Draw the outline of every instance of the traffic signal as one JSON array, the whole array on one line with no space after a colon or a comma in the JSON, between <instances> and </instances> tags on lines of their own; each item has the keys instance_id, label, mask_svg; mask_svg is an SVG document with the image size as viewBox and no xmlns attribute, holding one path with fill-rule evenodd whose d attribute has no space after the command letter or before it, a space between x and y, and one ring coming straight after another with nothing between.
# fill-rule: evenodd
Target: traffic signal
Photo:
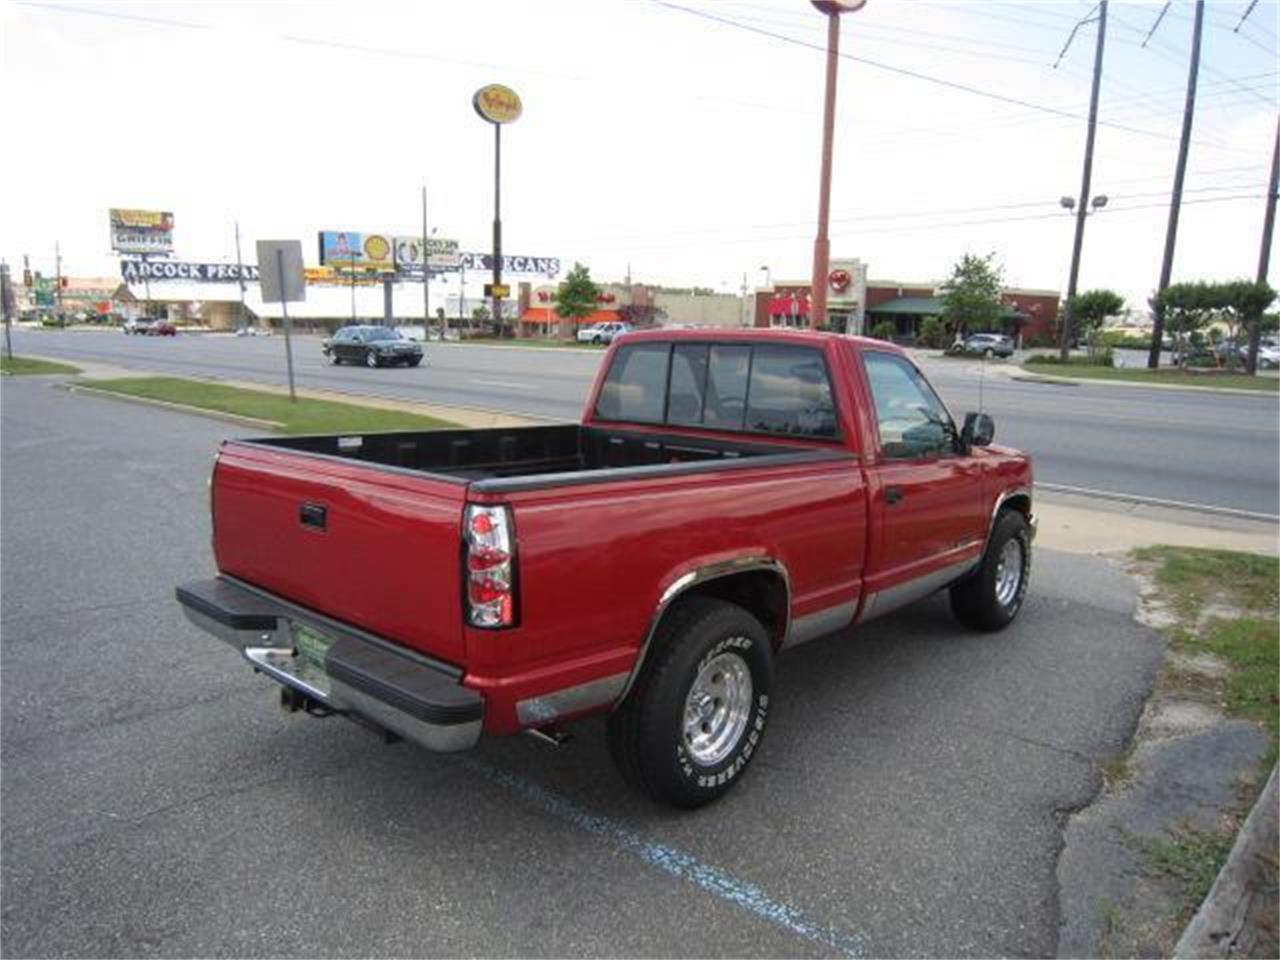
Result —
<instances>
[{"instance_id":1,"label":"traffic signal","mask_svg":"<svg viewBox=\"0 0 1280 960\"><path fill-rule=\"evenodd\" d=\"M59 287L64 289L69 286L69 278L65 276L61 276L59 279Z\"/></svg>"},{"instance_id":2,"label":"traffic signal","mask_svg":"<svg viewBox=\"0 0 1280 960\"><path fill-rule=\"evenodd\" d=\"M24 269L23 274L23 286L29 288L33 286L33 279L31 271L28 269Z\"/></svg>"}]
</instances>

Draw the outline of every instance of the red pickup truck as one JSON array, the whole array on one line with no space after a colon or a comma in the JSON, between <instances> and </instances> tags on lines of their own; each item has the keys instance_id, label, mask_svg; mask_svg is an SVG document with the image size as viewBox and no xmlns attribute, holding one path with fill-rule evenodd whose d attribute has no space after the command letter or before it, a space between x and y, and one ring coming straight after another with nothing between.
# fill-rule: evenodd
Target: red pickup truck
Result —
<instances>
[{"instance_id":1,"label":"red pickup truck","mask_svg":"<svg viewBox=\"0 0 1280 960\"><path fill-rule=\"evenodd\" d=\"M223 443L210 482L217 578L182 584L176 594L190 620L233 645L254 668L280 683L284 706L319 715L337 713L437 751L467 749L483 734L539 733L558 740L566 720L607 712L609 749L625 779L660 801L692 808L722 795L748 767L768 723L774 656L788 647L858 624L947 587L959 621L981 631L1002 629L1019 613L1027 587L1034 525L1031 462L1016 450L993 446L991 418L970 413L960 428L907 354L885 342L806 331L687 331L629 333L609 347L579 424L411 433L277 437Z\"/></svg>"}]
</instances>

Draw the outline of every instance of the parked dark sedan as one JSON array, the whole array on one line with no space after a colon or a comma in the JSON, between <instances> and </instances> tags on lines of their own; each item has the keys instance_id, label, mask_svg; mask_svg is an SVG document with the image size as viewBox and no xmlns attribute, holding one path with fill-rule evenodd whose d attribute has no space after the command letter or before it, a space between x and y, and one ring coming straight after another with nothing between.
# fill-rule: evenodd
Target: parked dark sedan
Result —
<instances>
[{"instance_id":1,"label":"parked dark sedan","mask_svg":"<svg viewBox=\"0 0 1280 960\"><path fill-rule=\"evenodd\" d=\"M369 367L399 364L415 367L422 363L423 349L420 343L402 336L397 330L389 327L357 325L340 328L333 336L322 343L322 351L335 366L344 362L353 364L362 363Z\"/></svg>"}]
</instances>

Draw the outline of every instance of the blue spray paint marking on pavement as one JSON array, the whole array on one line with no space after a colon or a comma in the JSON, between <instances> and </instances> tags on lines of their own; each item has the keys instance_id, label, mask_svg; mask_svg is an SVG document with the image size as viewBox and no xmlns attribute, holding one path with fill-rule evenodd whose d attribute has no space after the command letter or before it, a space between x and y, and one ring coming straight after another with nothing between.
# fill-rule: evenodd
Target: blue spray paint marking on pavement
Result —
<instances>
[{"instance_id":1,"label":"blue spray paint marking on pavement","mask_svg":"<svg viewBox=\"0 0 1280 960\"><path fill-rule=\"evenodd\" d=\"M568 800L522 778L469 758L458 758L463 766L503 786L544 811L589 833L606 838L650 865L696 885L710 893L735 904L764 920L793 934L821 945L849 958L862 958L866 944L862 936L843 932L807 919L796 909L774 900L761 888L735 878L721 870L703 863L695 857L670 847L649 841L607 817L590 813Z\"/></svg>"}]
</instances>

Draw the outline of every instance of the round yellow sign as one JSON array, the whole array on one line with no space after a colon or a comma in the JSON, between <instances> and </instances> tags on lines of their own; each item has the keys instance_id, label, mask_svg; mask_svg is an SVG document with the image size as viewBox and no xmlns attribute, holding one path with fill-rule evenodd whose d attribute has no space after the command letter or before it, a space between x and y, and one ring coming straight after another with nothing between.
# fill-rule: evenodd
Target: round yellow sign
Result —
<instances>
[{"instance_id":1,"label":"round yellow sign","mask_svg":"<svg viewBox=\"0 0 1280 960\"><path fill-rule=\"evenodd\" d=\"M518 119L523 111L520 97L510 88L500 84L492 84L481 88L473 95L473 107L482 118L494 124L510 123Z\"/></svg>"}]
</instances>

